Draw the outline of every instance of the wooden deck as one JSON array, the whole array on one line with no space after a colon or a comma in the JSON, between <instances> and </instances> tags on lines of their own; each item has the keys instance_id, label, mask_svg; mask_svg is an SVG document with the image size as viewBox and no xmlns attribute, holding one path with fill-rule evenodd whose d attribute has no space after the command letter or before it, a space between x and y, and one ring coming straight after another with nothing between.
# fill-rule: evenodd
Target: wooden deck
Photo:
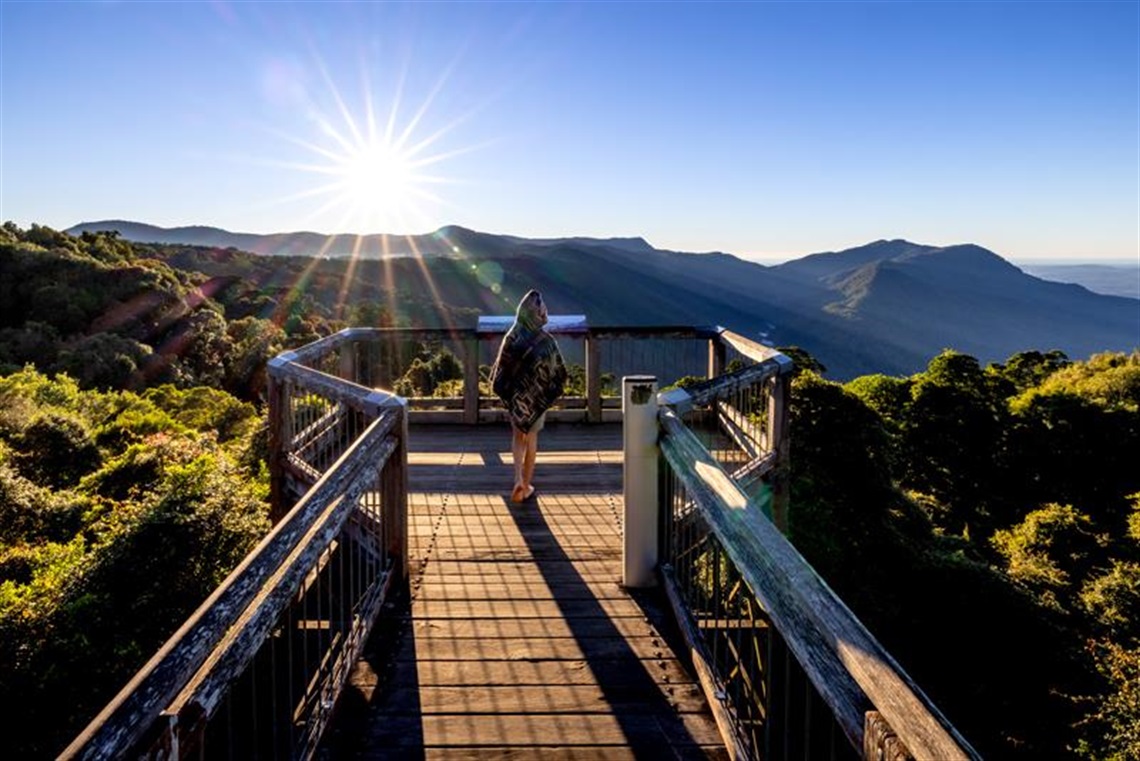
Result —
<instances>
[{"instance_id":1,"label":"wooden deck","mask_svg":"<svg viewBox=\"0 0 1140 761\"><path fill-rule=\"evenodd\" d=\"M383 617L342 701L321 758L579 758L650 759L727 757L712 717L688 667L674 655L679 648L664 602L656 592L628 592L621 587L621 426L589 426L550 423L540 437L535 497L519 506L506 500L513 480L507 427L413 426L410 437L410 608Z\"/></svg>"}]
</instances>

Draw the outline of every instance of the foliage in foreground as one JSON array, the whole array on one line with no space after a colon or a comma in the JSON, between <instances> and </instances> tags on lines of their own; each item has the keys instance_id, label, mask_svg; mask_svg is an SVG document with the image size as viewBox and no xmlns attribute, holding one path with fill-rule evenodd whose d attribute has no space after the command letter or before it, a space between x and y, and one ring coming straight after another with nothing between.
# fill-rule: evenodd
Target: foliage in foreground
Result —
<instances>
[{"instance_id":1,"label":"foliage in foreground","mask_svg":"<svg viewBox=\"0 0 1140 761\"><path fill-rule=\"evenodd\" d=\"M807 371L794 380L792 418L792 538L804 554L982 754L989 757L1041 757L1136 758L1140 742L1140 468L1140 353L1099 355L1074 363L1057 352L1026 352L984 368L972 357L948 350L913 377L865 376L839 386Z\"/></svg>"},{"instance_id":2,"label":"foliage in foreground","mask_svg":"<svg viewBox=\"0 0 1140 761\"><path fill-rule=\"evenodd\" d=\"M215 389L162 386L141 393L84 391L67 375L52 379L30 368L0 378L0 661L5 665L0 690L0 715L6 716L5 748L12 755L41 757L59 752L241 560L268 529L266 489L259 443L263 435L255 408ZM41 732L46 716L51 730Z\"/></svg>"}]
</instances>

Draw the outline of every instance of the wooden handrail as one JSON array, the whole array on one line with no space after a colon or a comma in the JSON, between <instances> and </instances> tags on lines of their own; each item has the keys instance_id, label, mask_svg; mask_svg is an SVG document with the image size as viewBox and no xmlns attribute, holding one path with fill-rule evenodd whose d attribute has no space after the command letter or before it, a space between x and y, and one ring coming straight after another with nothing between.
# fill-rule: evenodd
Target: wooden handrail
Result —
<instances>
[{"instance_id":1,"label":"wooden handrail","mask_svg":"<svg viewBox=\"0 0 1140 761\"><path fill-rule=\"evenodd\" d=\"M721 329L719 335L721 341L741 354L757 362L762 362L784 355L777 349L769 347L747 338L727 329Z\"/></svg>"},{"instance_id":2,"label":"wooden handrail","mask_svg":"<svg viewBox=\"0 0 1140 761\"><path fill-rule=\"evenodd\" d=\"M213 653L205 667L199 669L181 692L164 711L164 715L176 718L181 732L194 733L197 724L213 713L224 696L229 683L251 662L259 646L274 625L281 611L287 606L306 575L348 520L358 498L372 484L361 477L366 472L381 469L399 445L398 438L385 434L394 421L376 420L320 481L322 489L314 489L302 502L324 497L317 502L323 508L275 573L262 587Z\"/></svg>"},{"instance_id":3,"label":"wooden handrail","mask_svg":"<svg viewBox=\"0 0 1140 761\"><path fill-rule=\"evenodd\" d=\"M762 361L712 378L684 389L673 389L659 395L661 404L670 406L680 412L684 412L693 407L707 404L721 396L732 393L736 389L745 388L791 371L791 360L784 355L778 353Z\"/></svg>"},{"instance_id":4,"label":"wooden handrail","mask_svg":"<svg viewBox=\"0 0 1140 761\"><path fill-rule=\"evenodd\" d=\"M60 755L60 759L104 759L119 758L152 731L159 714L179 693L243 613L258 596L267 582L308 533L327 503L335 499L343 485L335 465L262 540L136 674ZM392 410L375 421L370 428L374 436L384 439L399 424L402 411ZM338 462L357 458L358 441Z\"/></svg>"},{"instance_id":5,"label":"wooden handrail","mask_svg":"<svg viewBox=\"0 0 1140 761\"><path fill-rule=\"evenodd\" d=\"M720 466L673 410L664 407L658 415L662 428L660 450L748 586L770 615L774 624L854 747L862 750L867 711L878 710L915 758L939 761L981 758L978 754L781 533Z\"/></svg>"}]
</instances>

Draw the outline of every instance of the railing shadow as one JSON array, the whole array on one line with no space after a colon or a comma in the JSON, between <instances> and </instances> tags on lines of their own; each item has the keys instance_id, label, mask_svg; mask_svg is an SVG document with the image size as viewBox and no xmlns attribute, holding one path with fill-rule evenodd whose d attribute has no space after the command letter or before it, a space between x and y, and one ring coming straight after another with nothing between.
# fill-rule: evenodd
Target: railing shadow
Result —
<instances>
[{"instance_id":1,"label":"railing shadow","mask_svg":"<svg viewBox=\"0 0 1140 761\"><path fill-rule=\"evenodd\" d=\"M542 499L516 505L504 499L504 504L526 545L602 694L635 757L655 761L662 758L702 758L706 756L648 669L647 664L630 646L555 535L537 503ZM668 627L665 610L649 592L637 592L631 595L659 632ZM612 639L605 648L598 648L597 639ZM663 659L647 663L664 666Z\"/></svg>"},{"instance_id":2,"label":"railing shadow","mask_svg":"<svg viewBox=\"0 0 1140 761\"><path fill-rule=\"evenodd\" d=\"M335 718L322 740L316 758L326 761L355 758L370 745L370 718L376 704L398 681L403 701L398 710L403 716L420 718L422 714L419 698L420 687L416 669L410 669L394 678L399 662L417 663L414 619L411 615L411 582L406 578L390 603L385 605L375 624L348 685L338 699ZM406 746L401 747L398 757L407 761L422 761L425 757L422 721L407 722Z\"/></svg>"}]
</instances>

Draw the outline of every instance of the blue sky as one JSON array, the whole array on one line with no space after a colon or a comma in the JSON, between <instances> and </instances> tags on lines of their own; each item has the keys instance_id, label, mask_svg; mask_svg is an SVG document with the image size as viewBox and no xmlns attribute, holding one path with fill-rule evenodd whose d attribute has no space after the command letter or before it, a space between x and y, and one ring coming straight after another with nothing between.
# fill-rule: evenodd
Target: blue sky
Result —
<instances>
[{"instance_id":1,"label":"blue sky","mask_svg":"<svg viewBox=\"0 0 1140 761\"><path fill-rule=\"evenodd\" d=\"M642 236L658 247L778 260L895 237L939 245L973 241L1014 260L1140 259L1140 2L626 2L562 3L14 2L0 2L0 219L60 227L114 217L166 226L201 224L246 232L294 231L420 233L448 224L525 236Z\"/></svg>"}]
</instances>

